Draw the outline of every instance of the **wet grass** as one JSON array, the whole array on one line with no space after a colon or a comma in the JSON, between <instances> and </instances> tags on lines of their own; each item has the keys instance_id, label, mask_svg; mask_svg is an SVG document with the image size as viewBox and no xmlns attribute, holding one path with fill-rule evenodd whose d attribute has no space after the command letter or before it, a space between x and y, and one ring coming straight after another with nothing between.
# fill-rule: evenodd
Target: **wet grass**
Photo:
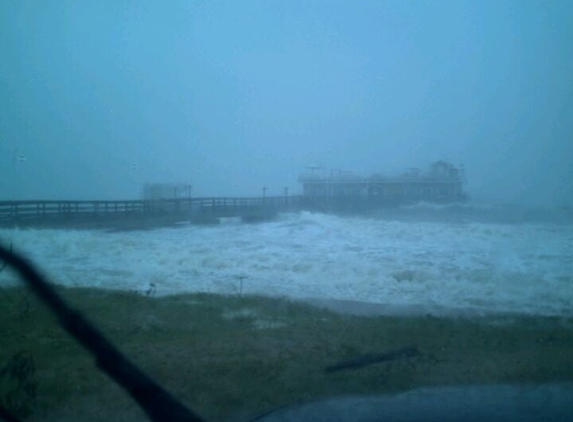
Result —
<instances>
[{"instance_id":1,"label":"wet grass","mask_svg":"<svg viewBox=\"0 0 573 422\"><path fill-rule=\"evenodd\" d=\"M420 386L468 383L573 381L573 319L520 316L490 318L384 317L364 317L339 314L283 299L197 294L152 298L133 293L92 289L61 289L62 294L83 311L133 360L194 410L210 421L240 421L289 402L316 399L331 395L398 391ZM21 288L4 288L0 293L0 370L20 351L33 358L36 399L28 398L32 421L97 421L101 420L132 421L146 419L124 393L96 369L92 359L60 329L44 308ZM416 345L420 355L327 375L323 369L329 365L367 353L377 353L412 345ZM0 397L10 387L0 378Z\"/></svg>"}]
</instances>

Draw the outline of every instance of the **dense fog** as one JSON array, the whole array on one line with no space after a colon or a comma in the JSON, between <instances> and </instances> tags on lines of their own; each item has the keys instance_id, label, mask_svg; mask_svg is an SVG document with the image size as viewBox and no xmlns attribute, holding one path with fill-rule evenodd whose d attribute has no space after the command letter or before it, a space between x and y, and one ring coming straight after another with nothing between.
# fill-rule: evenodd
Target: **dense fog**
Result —
<instances>
[{"instance_id":1,"label":"dense fog","mask_svg":"<svg viewBox=\"0 0 573 422\"><path fill-rule=\"evenodd\" d=\"M573 420L573 0L479 0L234 0L0 0L0 419L46 421L143 421L142 407L154 421L184 419L183 405L212 422L248 421L499 420Z\"/></svg>"},{"instance_id":2,"label":"dense fog","mask_svg":"<svg viewBox=\"0 0 573 422\"><path fill-rule=\"evenodd\" d=\"M264 185L268 195L279 194L286 187L300 192L296 177L310 165L350 170L363 175L373 172L393 173L409 167L423 167L440 158L467 167L467 191L473 199L532 204L571 205L573 194L573 54L571 49L573 5L566 1L538 2L506 1L502 2L304 1L273 2L149 1L48 2L7 0L0 3L0 198L5 199L137 199L144 182L179 182L193 184L193 195L259 195Z\"/></svg>"}]
</instances>

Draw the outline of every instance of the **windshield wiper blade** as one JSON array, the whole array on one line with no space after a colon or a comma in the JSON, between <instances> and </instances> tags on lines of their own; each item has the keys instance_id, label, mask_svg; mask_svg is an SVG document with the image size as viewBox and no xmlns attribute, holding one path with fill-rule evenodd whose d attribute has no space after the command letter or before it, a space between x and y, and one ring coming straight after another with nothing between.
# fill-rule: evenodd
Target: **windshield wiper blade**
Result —
<instances>
[{"instance_id":1,"label":"windshield wiper blade","mask_svg":"<svg viewBox=\"0 0 573 422\"><path fill-rule=\"evenodd\" d=\"M31 289L49 308L57 317L61 326L75 339L90 352L95 359L98 368L107 374L133 398L152 421L157 422L202 422L203 420L180 402L133 363L125 356L81 313L74 309L63 300L51 286L29 262L17 254L0 245L0 259L7 265L15 269Z\"/></svg>"}]
</instances>

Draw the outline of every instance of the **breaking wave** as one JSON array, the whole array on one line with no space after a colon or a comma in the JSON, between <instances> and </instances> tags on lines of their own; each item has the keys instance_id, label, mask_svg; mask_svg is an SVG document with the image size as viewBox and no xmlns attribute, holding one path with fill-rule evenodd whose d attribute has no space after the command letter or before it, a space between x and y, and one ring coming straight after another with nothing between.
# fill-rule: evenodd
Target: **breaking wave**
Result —
<instances>
[{"instance_id":1,"label":"breaking wave","mask_svg":"<svg viewBox=\"0 0 573 422\"><path fill-rule=\"evenodd\" d=\"M233 223L207 227L193 226L149 231L108 233L100 231L46 230L0 230L0 241L13 241L16 248L25 252L48 272L52 279L61 284L144 291L154 282L158 294L201 291L229 294L238 293L240 281L242 292L299 298L313 298L370 302L393 309L407 308L422 312L527 313L545 315L573 315L573 224L539 220L516 223L468 217L467 211L476 212L474 207L461 204L435 207L423 205L386 211L398 215L413 210L417 215L396 216L380 215L368 218L346 217L307 212L284 215L275 221L253 225ZM0 277L0 284L14 282L13 275L5 271ZM427 218L428 208L441 218Z\"/></svg>"}]
</instances>

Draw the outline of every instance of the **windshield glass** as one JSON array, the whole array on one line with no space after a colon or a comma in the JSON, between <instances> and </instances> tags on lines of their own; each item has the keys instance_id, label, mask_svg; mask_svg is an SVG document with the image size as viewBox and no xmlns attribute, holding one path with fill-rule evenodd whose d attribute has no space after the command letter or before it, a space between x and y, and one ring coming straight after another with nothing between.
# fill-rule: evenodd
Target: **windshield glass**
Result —
<instances>
[{"instance_id":1,"label":"windshield glass","mask_svg":"<svg viewBox=\"0 0 573 422\"><path fill-rule=\"evenodd\" d=\"M573 154L572 4L564 0L548 2L260 1L222 2L176 1L35 2L3 1L0 10L0 245L29 259L72 307L81 311L126 356L184 404L208 421L247 421L278 408L317 402L319 408L287 410L275 419L307 420L362 420L357 412L326 414L325 408L368 409L373 414L391 405L424 410L422 402L451 413L473 396L477 407L496 407L494 397L522 397L531 415L573 398ZM123 390L99 370L92 356L72 338L9 265L0 264L0 408L23 421L146 420L146 416Z\"/></svg>"}]
</instances>

